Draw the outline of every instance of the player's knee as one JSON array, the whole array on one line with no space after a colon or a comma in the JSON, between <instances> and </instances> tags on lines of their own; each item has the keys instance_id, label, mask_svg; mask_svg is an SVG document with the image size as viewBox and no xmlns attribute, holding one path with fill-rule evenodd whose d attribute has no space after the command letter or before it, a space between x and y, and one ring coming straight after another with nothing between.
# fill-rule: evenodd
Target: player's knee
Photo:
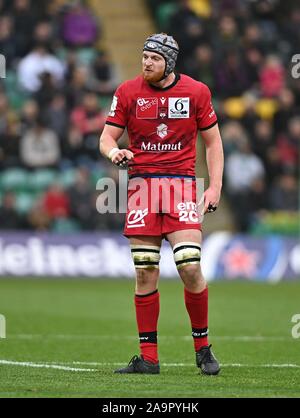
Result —
<instances>
[{"instance_id":1,"label":"player's knee","mask_svg":"<svg viewBox=\"0 0 300 418\"><path fill-rule=\"evenodd\" d=\"M185 279L190 281L199 280L201 277L200 265L194 264L188 264L184 266L183 266L178 270L181 277Z\"/></svg>"},{"instance_id":2,"label":"player's knee","mask_svg":"<svg viewBox=\"0 0 300 418\"><path fill-rule=\"evenodd\" d=\"M145 269L143 268L139 268L137 269L136 270L136 277L137 285L142 288L146 286L150 285L154 282L155 283L157 282L158 274L158 270L154 268L148 269L150 268Z\"/></svg>"},{"instance_id":3,"label":"player's knee","mask_svg":"<svg viewBox=\"0 0 300 418\"><path fill-rule=\"evenodd\" d=\"M181 278L187 288L187 289L192 290L201 287L205 287L206 285L205 281L201 273L200 265L185 265L185 266L178 270Z\"/></svg>"}]
</instances>

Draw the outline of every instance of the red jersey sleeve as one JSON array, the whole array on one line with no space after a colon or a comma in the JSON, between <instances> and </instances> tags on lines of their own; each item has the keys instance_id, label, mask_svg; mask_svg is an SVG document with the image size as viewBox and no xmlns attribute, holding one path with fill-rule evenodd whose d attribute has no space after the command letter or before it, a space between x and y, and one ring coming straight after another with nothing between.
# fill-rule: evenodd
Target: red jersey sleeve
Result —
<instances>
[{"instance_id":1,"label":"red jersey sleeve","mask_svg":"<svg viewBox=\"0 0 300 418\"><path fill-rule=\"evenodd\" d=\"M127 108L127 103L125 91L125 85L121 84L116 91L114 95L109 113L107 118L106 123L107 124L123 128L127 126L128 115Z\"/></svg>"},{"instance_id":2,"label":"red jersey sleeve","mask_svg":"<svg viewBox=\"0 0 300 418\"><path fill-rule=\"evenodd\" d=\"M211 97L211 93L208 87L203 83L199 92L197 115L197 124L199 130L205 130L210 128L217 123L217 117L212 104Z\"/></svg>"}]
</instances>

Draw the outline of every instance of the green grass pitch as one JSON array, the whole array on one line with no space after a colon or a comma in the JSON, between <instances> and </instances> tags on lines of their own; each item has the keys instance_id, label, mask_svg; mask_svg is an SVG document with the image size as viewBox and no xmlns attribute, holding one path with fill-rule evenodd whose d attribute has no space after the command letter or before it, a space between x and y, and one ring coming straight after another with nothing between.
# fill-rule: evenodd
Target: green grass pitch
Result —
<instances>
[{"instance_id":1,"label":"green grass pitch","mask_svg":"<svg viewBox=\"0 0 300 418\"><path fill-rule=\"evenodd\" d=\"M285 282L271 285L251 282L221 282L209 284L209 295L210 339L215 354L223 367L218 377L201 376L194 363L194 354L189 321L183 302L183 287L179 280L160 282L161 306L159 326L159 350L162 374L153 376L113 374L113 370L121 365L125 365L138 350L133 300L134 282L126 280L74 280L2 279L0 283L0 313L6 317L7 339L0 339L0 397L97 397L101 398L142 397L151 398L180 397L300 397L300 339L292 338L292 316L300 311L300 282Z\"/></svg>"}]
</instances>

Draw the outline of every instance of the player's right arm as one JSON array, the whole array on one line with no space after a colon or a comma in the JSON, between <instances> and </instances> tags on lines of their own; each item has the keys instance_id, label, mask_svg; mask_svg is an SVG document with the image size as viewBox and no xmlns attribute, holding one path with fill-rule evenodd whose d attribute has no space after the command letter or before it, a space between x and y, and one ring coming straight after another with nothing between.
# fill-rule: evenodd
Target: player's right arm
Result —
<instances>
[{"instance_id":1,"label":"player's right arm","mask_svg":"<svg viewBox=\"0 0 300 418\"><path fill-rule=\"evenodd\" d=\"M119 149L118 145L118 141L122 135L124 130L123 128L118 127L106 124L100 137L99 146L101 154L111 160L115 164L122 165L122 162L126 163L126 161L131 160L134 156L132 152L126 149Z\"/></svg>"}]
</instances>

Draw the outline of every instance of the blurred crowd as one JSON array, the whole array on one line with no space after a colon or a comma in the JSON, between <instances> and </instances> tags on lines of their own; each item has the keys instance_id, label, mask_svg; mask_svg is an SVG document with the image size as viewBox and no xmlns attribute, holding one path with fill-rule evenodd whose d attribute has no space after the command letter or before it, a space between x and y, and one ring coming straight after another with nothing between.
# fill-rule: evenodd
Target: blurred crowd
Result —
<instances>
[{"instance_id":1,"label":"blurred crowd","mask_svg":"<svg viewBox=\"0 0 300 418\"><path fill-rule=\"evenodd\" d=\"M102 25L83 1L11 0L0 0L0 53L6 57L6 77L0 80L0 193L1 197L0 224L2 229L26 229L64 231L120 228L122 220L115 216L107 216L105 220L96 211L96 182L102 175L109 175L110 165L99 155L98 140L106 118L107 108L110 104L112 95L119 82L116 70L106 51L101 48Z\"/></svg>"},{"instance_id":2,"label":"blurred crowd","mask_svg":"<svg viewBox=\"0 0 300 418\"><path fill-rule=\"evenodd\" d=\"M298 187L299 169L300 123L300 66L294 79L292 57L300 53L300 3L295 1L263 0L147 0L159 30L172 34L178 42L180 47L178 70L206 83L211 89L220 124L225 153L224 190L234 217L237 231L254 231L264 227L264 221L270 219L270 212L281 212L285 222L293 221L299 208L299 191Z\"/></svg>"},{"instance_id":3,"label":"blurred crowd","mask_svg":"<svg viewBox=\"0 0 300 418\"><path fill-rule=\"evenodd\" d=\"M96 210L96 182L102 176L115 176L115 171L99 154L98 141L114 91L121 79L107 52L101 48L102 27L88 6L88 2L55 0L0 0L0 53L6 57L6 77L0 80L0 228L64 231L106 229L120 229L124 218L118 215L100 216ZM299 208L298 178L299 174L300 112L300 67L298 78L292 76L293 56L300 53L300 3L289 0L142 0L147 1L158 30L172 34L180 45L177 70L206 83L211 89L219 119L225 151L224 193L234 217L236 230L254 232L265 227L272 213L282 213L287 222L293 218Z\"/></svg>"}]
</instances>

